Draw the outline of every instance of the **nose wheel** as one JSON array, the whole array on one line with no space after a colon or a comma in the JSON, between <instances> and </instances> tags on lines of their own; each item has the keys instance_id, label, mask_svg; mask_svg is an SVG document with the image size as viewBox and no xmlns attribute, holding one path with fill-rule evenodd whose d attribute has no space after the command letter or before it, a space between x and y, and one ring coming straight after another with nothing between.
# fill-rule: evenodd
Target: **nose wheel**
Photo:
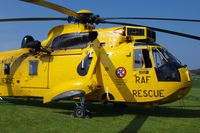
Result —
<instances>
[{"instance_id":1,"label":"nose wheel","mask_svg":"<svg viewBox=\"0 0 200 133\"><path fill-rule=\"evenodd\" d=\"M80 97L80 104L76 103L76 107L74 111L73 116L76 118L90 118L91 116L91 114L89 110L85 104L85 97Z\"/></svg>"}]
</instances>

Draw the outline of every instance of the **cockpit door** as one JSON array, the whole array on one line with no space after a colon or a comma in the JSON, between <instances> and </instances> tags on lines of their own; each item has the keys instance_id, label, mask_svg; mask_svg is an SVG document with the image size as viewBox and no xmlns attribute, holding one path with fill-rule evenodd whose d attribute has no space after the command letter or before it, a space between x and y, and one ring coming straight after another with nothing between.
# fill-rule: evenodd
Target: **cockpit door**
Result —
<instances>
[{"instance_id":1,"label":"cockpit door","mask_svg":"<svg viewBox=\"0 0 200 133\"><path fill-rule=\"evenodd\" d=\"M139 102L145 102L153 100L156 97L158 97L158 93L155 93L157 81L155 70L153 66L153 59L151 49L146 48L139 48L135 47L133 50L133 84L134 82L133 91L133 95L135 99Z\"/></svg>"}]
</instances>

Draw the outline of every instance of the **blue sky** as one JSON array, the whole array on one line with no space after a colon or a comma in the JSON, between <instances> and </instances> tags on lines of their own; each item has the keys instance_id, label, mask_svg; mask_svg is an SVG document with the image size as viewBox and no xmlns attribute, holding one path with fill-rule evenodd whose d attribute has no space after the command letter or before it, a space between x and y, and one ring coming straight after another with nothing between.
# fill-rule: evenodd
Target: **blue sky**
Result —
<instances>
[{"instance_id":1,"label":"blue sky","mask_svg":"<svg viewBox=\"0 0 200 133\"><path fill-rule=\"evenodd\" d=\"M200 0L165 0L167 1L159 0L97 0L50 0L50 2L53 2L71 9L74 11L78 11L82 9L87 9L91 10L94 14L98 14L102 17L162 17L181 18L196 19L200 19L200 10L199 6L200 4ZM26 35L32 35L36 39L41 41L47 38L47 33L52 27L58 25L63 24L66 22L58 21L51 21L47 22L32 22L0 23L0 38L1 46L0 51L3 51L20 48L22 38ZM200 68L200 41L185 38L161 33L157 33L157 42L163 45L183 63L188 65L190 69ZM16 0L1 0L0 9L0 18L21 17L64 17L64 15L55 11L34 5L26 3ZM165 28L171 30L188 33L193 35L200 36L200 23L169 22L167 21L142 21L136 20L132 21L126 20L122 22L128 22L150 26L154 27ZM103 26L102 24L97 27Z\"/></svg>"}]
</instances>

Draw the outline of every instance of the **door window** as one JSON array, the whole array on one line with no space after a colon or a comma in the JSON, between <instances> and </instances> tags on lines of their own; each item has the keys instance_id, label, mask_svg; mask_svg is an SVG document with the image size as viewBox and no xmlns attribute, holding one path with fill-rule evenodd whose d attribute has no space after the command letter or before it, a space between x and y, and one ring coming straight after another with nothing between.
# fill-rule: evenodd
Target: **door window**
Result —
<instances>
[{"instance_id":1,"label":"door window","mask_svg":"<svg viewBox=\"0 0 200 133\"><path fill-rule=\"evenodd\" d=\"M149 50L145 49L135 49L134 52L135 53L134 66L136 68L152 68L152 65L149 53Z\"/></svg>"},{"instance_id":2,"label":"door window","mask_svg":"<svg viewBox=\"0 0 200 133\"><path fill-rule=\"evenodd\" d=\"M30 61L29 64L29 75L37 75L38 73L38 61Z\"/></svg>"},{"instance_id":3,"label":"door window","mask_svg":"<svg viewBox=\"0 0 200 133\"><path fill-rule=\"evenodd\" d=\"M141 49L136 49L135 52L135 57L134 61L135 65L134 64L135 68L142 68L143 64L143 58Z\"/></svg>"}]
</instances>

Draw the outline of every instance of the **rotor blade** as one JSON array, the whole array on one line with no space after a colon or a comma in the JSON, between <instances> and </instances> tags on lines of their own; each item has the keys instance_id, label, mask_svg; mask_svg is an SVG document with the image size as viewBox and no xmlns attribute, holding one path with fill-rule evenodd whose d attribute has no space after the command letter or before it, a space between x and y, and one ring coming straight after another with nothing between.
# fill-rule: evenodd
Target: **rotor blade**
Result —
<instances>
[{"instance_id":1,"label":"rotor blade","mask_svg":"<svg viewBox=\"0 0 200 133\"><path fill-rule=\"evenodd\" d=\"M21 1L30 3L41 6L51 9L52 9L61 13L71 16L79 17L79 14L69 9L55 4L44 0L21 0Z\"/></svg>"},{"instance_id":2,"label":"rotor blade","mask_svg":"<svg viewBox=\"0 0 200 133\"><path fill-rule=\"evenodd\" d=\"M50 21L61 20L65 21L68 19L66 18L8 18L4 19L0 19L0 22L10 22L23 21Z\"/></svg>"},{"instance_id":3,"label":"rotor blade","mask_svg":"<svg viewBox=\"0 0 200 133\"><path fill-rule=\"evenodd\" d=\"M102 21L98 23L113 24L122 25L135 26L146 27L155 31L166 33L170 34L184 37L189 38L196 40L200 40L200 37L198 36L196 36L184 33L174 31L158 28L152 27L140 25L128 23L116 22L106 21Z\"/></svg>"},{"instance_id":4,"label":"rotor blade","mask_svg":"<svg viewBox=\"0 0 200 133\"><path fill-rule=\"evenodd\" d=\"M110 17L112 18L101 18L104 20L114 20L118 19L116 20L121 19L126 19L141 20L154 20L169 21L177 21L192 22L200 22L200 20L198 19L183 19L169 18L152 18L138 17L112 17L114 18Z\"/></svg>"}]
</instances>

